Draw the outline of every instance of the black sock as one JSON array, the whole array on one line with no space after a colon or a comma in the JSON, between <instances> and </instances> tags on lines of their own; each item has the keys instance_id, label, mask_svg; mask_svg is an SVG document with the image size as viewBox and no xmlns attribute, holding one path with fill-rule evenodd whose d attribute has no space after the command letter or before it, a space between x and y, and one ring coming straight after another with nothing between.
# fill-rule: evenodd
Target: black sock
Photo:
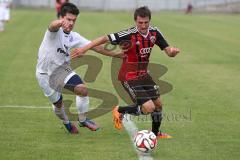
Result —
<instances>
[{"instance_id":1,"label":"black sock","mask_svg":"<svg viewBox=\"0 0 240 160\"><path fill-rule=\"evenodd\" d=\"M140 105L139 107L137 104L135 105L126 106L122 107L124 106L119 106L118 111L123 114L140 115L139 114L141 113L140 109Z\"/></svg>"},{"instance_id":2,"label":"black sock","mask_svg":"<svg viewBox=\"0 0 240 160\"><path fill-rule=\"evenodd\" d=\"M162 119L163 119L162 115L162 111L157 111L155 110L152 114L151 112L152 122L152 131L157 137L160 128Z\"/></svg>"}]
</instances>

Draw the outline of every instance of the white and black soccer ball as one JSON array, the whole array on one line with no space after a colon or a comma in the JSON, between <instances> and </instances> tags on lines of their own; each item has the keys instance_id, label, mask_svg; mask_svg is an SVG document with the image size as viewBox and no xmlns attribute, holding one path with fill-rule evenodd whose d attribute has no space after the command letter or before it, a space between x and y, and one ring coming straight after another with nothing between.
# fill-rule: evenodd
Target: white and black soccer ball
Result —
<instances>
[{"instance_id":1,"label":"white and black soccer ball","mask_svg":"<svg viewBox=\"0 0 240 160\"><path fill-rule=\"evenodd\" d=\"M134 137L134 145L138 151L145 153L150 153L148 152L154 151L152 150L156 147L157 143L157 139L156 135L152 132L148 130L140 130L142 131L138 131L136 135Z\"/></svg>"}]
</instances>

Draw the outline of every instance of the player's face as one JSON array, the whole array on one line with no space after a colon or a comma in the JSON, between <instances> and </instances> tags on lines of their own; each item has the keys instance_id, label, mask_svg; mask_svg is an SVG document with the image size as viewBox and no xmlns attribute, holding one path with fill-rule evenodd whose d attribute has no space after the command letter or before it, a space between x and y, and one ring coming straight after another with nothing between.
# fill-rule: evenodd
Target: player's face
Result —
<instances>
[{"instance_id":1,"label":"player's face","mask_svg":"<svg viewBox=\"0 0 240 160\"><path fill-rule=\"evenodd\" d=\"M141 32L143 34L147 34L150 22L149 17L143 17L137 16L137 20L136 18L135 22L139 32Z\"/></svg>"},{"instance_id":2,"label":"player's face","mask_svg":"<svg viewBox=\"0 0 240 160\"><path fill-rule=\"evenodd\" d=\"M74 27L77 17L76 15L69 13L67 13L66 16L60 18L64 19L64 22L68 25L64 25L63 27L63 29L66 33L67 32L73 31L72 30Z\"/></svg>"}]
</instances>

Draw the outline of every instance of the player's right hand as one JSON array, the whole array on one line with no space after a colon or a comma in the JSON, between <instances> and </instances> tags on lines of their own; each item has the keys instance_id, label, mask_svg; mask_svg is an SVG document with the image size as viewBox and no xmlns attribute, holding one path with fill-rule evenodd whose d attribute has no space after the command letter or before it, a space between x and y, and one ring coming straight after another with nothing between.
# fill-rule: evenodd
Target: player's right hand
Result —
<instances>
[{"instance_id":1,"label":"player's right hand","mask_svg":"<svg viewBox=\"0 0 240 160\"><path fill-rule=\"evenodd\" d=\"M68 31L66 32L70 32L72 28L71 29L71 24L66 20L63 19L62 23L61 27L62 25L63 30Z\"/></svg>"}]
</instances>

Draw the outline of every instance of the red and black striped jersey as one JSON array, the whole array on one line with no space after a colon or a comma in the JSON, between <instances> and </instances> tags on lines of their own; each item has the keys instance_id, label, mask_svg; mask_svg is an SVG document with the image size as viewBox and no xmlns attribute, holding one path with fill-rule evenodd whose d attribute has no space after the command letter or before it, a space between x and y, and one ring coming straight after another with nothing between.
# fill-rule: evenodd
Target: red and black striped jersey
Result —
<instances>
[{"instance_id":1,"label":"red and black striped jersey","mask_svg":"<svg viewBox=\"0 0 240 160\"><path fill-rule=\"evenodd\" d=\"M159 46L161 50L162 50L169 46L167 42L164 38L162 34L157 28L150 26L146 35L142 35L137 29L137 27L133 27L116 33L109 34L108 37L112 45L118 45L124 50L124 54L126 54L126 58L124 58L119 72L118 79L121 81L134 80L138 79L141 75L147 74L147 68L149 60L150 55L153 47L155 44Z\"/></svg>"}]
</instances>

